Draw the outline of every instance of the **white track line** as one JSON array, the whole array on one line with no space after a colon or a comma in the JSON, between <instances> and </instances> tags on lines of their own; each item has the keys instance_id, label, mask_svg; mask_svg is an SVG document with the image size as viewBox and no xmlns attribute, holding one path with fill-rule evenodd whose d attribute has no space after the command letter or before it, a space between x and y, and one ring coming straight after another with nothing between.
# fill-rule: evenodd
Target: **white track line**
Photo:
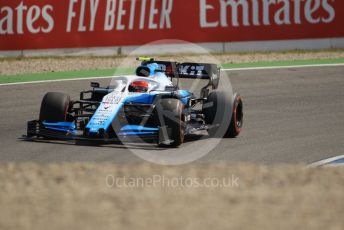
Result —
<instances>
[{"instance_id":1,"label":"white track line","mask_svg":"<svg viewBox=\"0 0 344 230\"><path fill-rule=\"evenodd\" d=\"M329 67L344 66L344 63L337 63L335 64L319 64L301 65L297 65L283 66L279 66L261 67L253 67L239 68L223 69L221 70L228 71L235 71L252 70L266 70L281 69L296 68L321 67Z\"/></svg>"},{"instance_id":2,"label":"white track line","mask_svg":"<svg viewBox=\"0 0 344 230\"><path fill-rule=\"evenodd\" d=\"M331 67L344 66L344 63L339 63L335 64L324 64L304 65L300 65L280 66L260 67L252 67L240 68L222 69L222 71L234 71L255 70L268 70L279 69L298 68L302 68L323 67ZM102 77L93 77L64 79L50 80L34 81L24 82L8 83L0 84L0 86L22 85L29 84L47 83L56 82L72 81L83 80L105 79L115 77L113 76L106 76Z\"/></svg>"},{"instance_id":3,"label":"white track line","mask_svg":"<svg viewBox=\"0 0 344 230\"><path fill-rule=\"evenodd\" d=\"M341 156L338 156L330 158L315 162L309 165L309 167L315 167L325 165L329 163L337 160L342 159L344 158L344 155L339 155ZM335 166L335 164L332 165ZM339 165L341 165L340 163Z\"/></svg>"},{"instance_id":4,"label":"white track line","mask_svg":"<svg viewBox=\"0 0 344 230\"><path fill-rule=\"evenodd\" d=\"M8 83L0 84L0 86L4 86L19 85L42 83L60 82L69 81L86 80L103 79L111 78L115 76L104 76L99 77L78 78L64 79L48 80L34 81L24 82Z\"/></svg>"}]
</instances>

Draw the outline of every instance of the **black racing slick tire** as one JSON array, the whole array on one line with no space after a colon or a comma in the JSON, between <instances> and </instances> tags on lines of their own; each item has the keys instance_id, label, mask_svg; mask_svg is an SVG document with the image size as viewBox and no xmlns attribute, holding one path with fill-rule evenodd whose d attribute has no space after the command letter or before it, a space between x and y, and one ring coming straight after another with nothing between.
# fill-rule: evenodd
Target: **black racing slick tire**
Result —
<instances>
[{"instance_id":1,"label":"black racing slick tire","mask_svg":"<svg viewBox=\"0 0 344 230\"><path fill-rule=\"evenodd\" d=\"M183 114L183 110L184 106L180 100L173 98L167 98L159 100L157 107L158 115L162 129L166 128L166 132L162 131L164 135L168 135L168 139L172 141L172 142L168 144L162 143L159 144L160 147L178 147L184 142L185 128L182 120Z\"/></svg>"},{"instance_id":2,"label":"black racing slick tire","mask_svg":"<svg viewBox=\"0 0 344 230\"><path fill-rule=\"evenodd\" d=\"M237 136L240 133L242 125L242 104L240 96L235 96L235 99L233 101L233 96L224 91L214 91L209 94L205 102L203 107L203 111L205 116L205 123L211 127L208 131L210 137L222 138L233 137ZM240 119L236 119L234 117L234 111L238 116L237 118L241 115ZM240 99L240 103L235 103L237 102L237 98ZM234 122L236 121L241 121L241 124ZM237 124L238 126L234 125Z\"/></svg>"},{"instance_id":3,"label":"black racing slick tire","mask_svg":"<svg viewBox=\"0 0 344 230\"><path fill-rule=\"evenodd\" d=\"M66 94L62 93L54 92L49 92L47 93L46 93L43 99L41 104L39 120L41 121L52 122L60 122L67 121L67 116L70 103L70 96Z\"/></svg>"}]
</instances>

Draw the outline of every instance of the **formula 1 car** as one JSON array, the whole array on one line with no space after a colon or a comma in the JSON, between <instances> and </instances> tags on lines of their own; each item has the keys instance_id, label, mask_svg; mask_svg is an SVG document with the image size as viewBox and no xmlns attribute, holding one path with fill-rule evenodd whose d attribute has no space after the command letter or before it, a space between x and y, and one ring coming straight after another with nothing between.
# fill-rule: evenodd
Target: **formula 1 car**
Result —
<instances>
[{"instance_id":1,"label":"formula 1 car","mask_svg":"<svg viewBox=\"0 0 344 230\"><path fill-rule=\"evenodd\" d=\"M239 94L218 89L221 74L220 69L216 64L194 63L181 63L165 61L157 61L152 58L137 58L142 63L136 70L136 75L114 77L115 84L102 88L98 82L90 83L93 89L81 92L79 100L72 101L69 95L56 92L50 92L45 95L42 101L38 120L28 121L27 126L27 138L34 139L80 140L110 142L122 142L126 141L135 142L141 140L148 142L156 143L160 146L171 147L178 147L183 143L184 137L206 129L211 137L236 137L240 133L243 123L243 103ZM179 82L181 78L198 79L205 79L209 81L200 91L200 96L196 97L191 91L179 89Z\"/></svg>"}]
</instances>

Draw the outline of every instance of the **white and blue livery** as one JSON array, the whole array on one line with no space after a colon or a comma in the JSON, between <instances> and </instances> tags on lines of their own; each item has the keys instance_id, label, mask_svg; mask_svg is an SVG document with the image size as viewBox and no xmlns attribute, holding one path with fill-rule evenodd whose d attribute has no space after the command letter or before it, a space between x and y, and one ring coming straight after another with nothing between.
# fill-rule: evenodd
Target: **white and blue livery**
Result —
<instances>
[{"instance_id":1,"label":"white and blue livery","mask_svg":"<svg viewBox=\"0 0 344 230\"><path fill-rule=\"evenodd\" d=\"M225 91L217 90L220 78L220 70L215 64L195 63L182 63L162 61L156 61L151 58L139 58L141 64L136 70L136 75L131 75L114 77L113 84L106 87L100 87L99 83L91 82L92 89L80 92L80 99L73 101L67 94L55 92L49 92L43 98L40 111L39 120L28 121L27 138L38 140L42 138L74 140L80 140L110 142L137 141L154 142L161 146L179 147L184 141L184 136L203 130L207 130L210 136L225 137L235 137L240 133L243 122L243 104L239 94L230 95ZM202 88L198 98L193 93L179 88L179 82L181 78L202 79L208 80L207 85Z\"/></svg>"}]
</instances>

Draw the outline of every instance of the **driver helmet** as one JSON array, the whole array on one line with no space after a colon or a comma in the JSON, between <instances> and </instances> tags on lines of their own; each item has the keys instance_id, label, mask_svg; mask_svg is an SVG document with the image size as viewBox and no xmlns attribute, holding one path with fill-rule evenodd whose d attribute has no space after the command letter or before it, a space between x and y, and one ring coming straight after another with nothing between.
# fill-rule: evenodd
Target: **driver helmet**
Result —
<instances>
[{"instance_id":1,"label":"driver helmet","mask_svg":"<svg viewBox=\"0 0 344 230\"><path fill-rule=\"evenodd\" d=\"M146 92L148 91L149 83L146 81L136 81L132 82L129 86L129 92Z\"/></svg>"}]
</instances>

